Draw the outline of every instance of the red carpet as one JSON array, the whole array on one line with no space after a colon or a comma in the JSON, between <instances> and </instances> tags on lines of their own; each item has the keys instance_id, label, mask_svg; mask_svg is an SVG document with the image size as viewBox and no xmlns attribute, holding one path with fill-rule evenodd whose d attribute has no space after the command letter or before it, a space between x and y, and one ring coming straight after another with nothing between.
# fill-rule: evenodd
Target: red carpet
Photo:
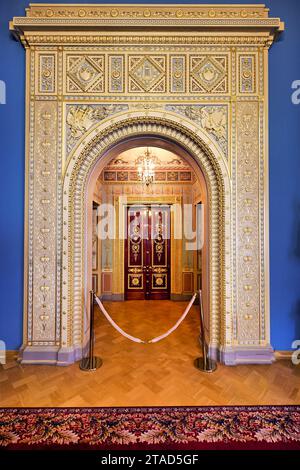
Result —
<instances>
[{"instance_id":1,"label":"red carpet","mask_svg":"<svg viewBox=\"0 0 300 470\"><path fill-rule=\"evenodd\" d=\"M177 407L135 408L26 408L0 409L0 450L49 449L72 450L85 449L106 450L129 450L182 449L197 450L226 449L230 450L249 449L279 450L300 449L300 406L229 406L224 407Z\"/></svg>"}]
</instances>

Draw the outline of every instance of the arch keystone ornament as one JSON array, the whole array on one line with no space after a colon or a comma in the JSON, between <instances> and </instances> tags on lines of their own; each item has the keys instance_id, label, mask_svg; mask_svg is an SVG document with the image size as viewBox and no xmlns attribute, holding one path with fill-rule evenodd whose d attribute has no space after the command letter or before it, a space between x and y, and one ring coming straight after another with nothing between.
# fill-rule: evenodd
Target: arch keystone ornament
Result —
<instances>
[{"instance_id":1,"label":"arch keystone ornament","mask_svg":"<svg viewBox=\"0 0 300 470\"><path fill-rule=\"evenodd\" d=\"M23 17L15 17L10 24L11 31L24 45L26 52L26 176L24 306L24 338L20 354L22 362L67 365L81 358L88 339L89 291L92 287L89 223L91 219L89 192L99 172L120 149L132 147L134 140L147 137L159 140L188 156L194 169L203 175L207 189L208 230L207 235L207 305L206 318L211 355L226 364L271 363L275 357L270 342L268 184L268 50L284 26L279 18L270 18L264 5L145 5L31 4Z\"/></svg>"}]
</instances>

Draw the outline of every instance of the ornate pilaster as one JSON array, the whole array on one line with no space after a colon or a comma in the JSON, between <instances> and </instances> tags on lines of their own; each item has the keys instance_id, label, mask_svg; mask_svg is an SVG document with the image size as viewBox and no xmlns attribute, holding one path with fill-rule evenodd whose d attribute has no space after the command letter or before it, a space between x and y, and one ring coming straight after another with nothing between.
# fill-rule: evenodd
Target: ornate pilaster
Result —
<instances>
[{"instance_id":1,"label":"ornate pilaster","mask_svg":"<svg viewBox=\"0 0 300 470\"><path fill-rule=\"evenodd\" d=\"M29 266L29 282L30 288L27 302L28 322L27 336L28 340L28 346L23 353L25 358L30 356L31 347L48 347L56 349L60 344L60 332L56 330L56 294L57 266L56 252L57 234L57 196L56 192L57 164L56 154L57 150L57 101L36 101L32 106L33 117L32 121L34 138L30 145L30 152L32 163L29 173L29 204L30 208L29 221L29 241L28 246L31 259Z\"/></svg>"},{"instance_id":2,"label":"ornate pilaster","mask_svg":"<svg viewBox=\"0 0 300 470\"><path fill-rule=\"evenodd\" d=\"M259 125L259 114L258 103L237 102L237 159L238 163L237 176L237 229L238 253L237 266L238 292L237 309L238 315L237 340L240 345L258 345L260 338L259 330L260 318L260 297L259 293L260 287L260 269L259 260L260 250L259 227L257 223L259 212L259 202L257 196L259 189L259 141L258 137Z\"/></svg>"}]
</instances>

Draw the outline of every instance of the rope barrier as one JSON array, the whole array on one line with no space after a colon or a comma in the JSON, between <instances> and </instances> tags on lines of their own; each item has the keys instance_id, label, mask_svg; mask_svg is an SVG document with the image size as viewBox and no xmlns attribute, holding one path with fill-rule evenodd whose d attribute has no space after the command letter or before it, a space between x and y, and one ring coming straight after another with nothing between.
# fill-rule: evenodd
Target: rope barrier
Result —
<instances>
[{"instance_id":1,"label":"rope barrier","mask_svg":"<svg viewBox=\"0 0 300 470\"><path fill-rule=\"evenodd\" d=\"M144 343L155 343L165 338L178 328L189 312L195 300L197 293L194 294L182 315L181 316L174 326L170 328L167 332L148 341L145 341L139 338L137 338L127 333L120 327L116 323L111 317L106 310L103 305L100 299L95 295L96 301L100 309L106 318L110 323L120 334L134 342L146 344Z\"/></svg>"},{"instance_id":2,"label":"rope barrier","mask_svg":"<svg viewBox=\"0 0 300 470\"><path fill-rule=\"evenodd\" d=\"M182 315L172 328L171 328L165 333L147 342L151 343L155 343L165 338L171 334L174 330L176 330L185 318L189 312L193 303L194 303L197 293L194 293L194 294L185 310Z\"/></svg>"},{"instance_id":3,"label":"rope barrier","mask_svg":"<svg viewBox=\"0 0 300 470\"><path fill-rule=\"evenodd\" d=\"M178 328L189 312L195 300L197 293L194 293L189 303L181 316L172 328L163 334L154 338L149 341L145 341L139 338L137 338L127 333L121 328L116 323L110 316L104 307L101 301L92 290L90 293L90 329L89 352L87 357L83 357L80 363L80 369L86 371L96 371L102 364L102 360L100 357L94 356L94 299L95 299L101 311L113 327L121 334L132 341L139 343L155 343L165 338ZM202 293L199 289L200 323L200 331L202 346L202 356L195 359L194 364L200 371L208 373L216 371L217 366L216 361L210 358L207 349L207 345L205 340L203 307L202 302Z\"/></svg>"},{"instance_id":4,"label":"rope barrier","mask_svg":"<svg viewBox=\"0 0 300 470\"><path fill-rule=\"evenodd\" d=\"M100 299L95 295L95 298L98 305L102 312L106 318L117 331L125 337L129 339L134 342L141 343L146 343L146 342L127 333L115 323L113 319L110 316L104 307Z\"/></svg>"}]
</instances>

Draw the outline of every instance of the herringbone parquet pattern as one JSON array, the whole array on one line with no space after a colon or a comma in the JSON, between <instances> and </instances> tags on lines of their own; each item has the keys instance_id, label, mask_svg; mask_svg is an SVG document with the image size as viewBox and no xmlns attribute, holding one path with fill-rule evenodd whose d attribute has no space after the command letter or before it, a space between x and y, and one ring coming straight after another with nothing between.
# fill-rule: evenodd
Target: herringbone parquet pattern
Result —
<instances>
[{"instance_id":1,"label":"herringbone parquet pattern","mask_svg":"<svg viewBox=\"0 0 300 470\"><path fill-rule=\"evenodd\" d=\"M300 366L294 366L288 361L279 361L269 367L264 365L228 367L220 365L214 374L204 374L194 368L193 361L200 353L198 339L199 328L198 307L195 306L178 330L162 342L142 345L130 342L113 329L97 309L96 320L96 353L103 358L103 366L95 372L81 372L77 364L67 367L21 365L12 360L4 367L0 366L0 406L139 406L159 406L271 404L300 404ZM174 324L185 307L186 303L166 301L129 301L127 302L106 302L105 306L120 326L133 335L146 339L157 336Z\"/></svg>"}]
</instances>

